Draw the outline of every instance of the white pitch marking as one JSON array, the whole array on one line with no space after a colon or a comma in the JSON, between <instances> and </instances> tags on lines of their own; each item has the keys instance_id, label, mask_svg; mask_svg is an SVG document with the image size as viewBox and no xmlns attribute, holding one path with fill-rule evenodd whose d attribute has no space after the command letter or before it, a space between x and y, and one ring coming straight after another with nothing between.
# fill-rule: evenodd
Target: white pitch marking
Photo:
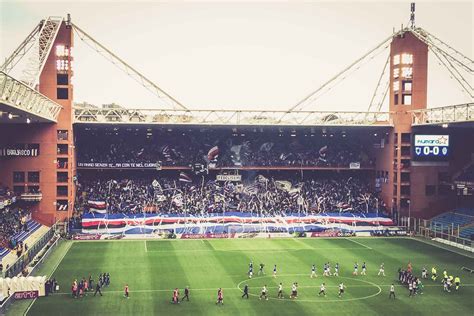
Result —
<instances>
[{"instance_id":1,"label":"white pitch marking","mask_svg":"<svg viewBox=\"0 0 474 316\"><path fill-rule=\"evenodd\" d=\"M60 264L67 254L70 248L72 247L73 243L74 242L71 242L68 247L67 249L61 258L58 262L49 276L52 276L59 266ZM28 307L24 314L25 315L27 315L30 310L34 304L36 302L37 298L35 298Z\"/></svg>"},{"instance_id":2,"label":"white pitch marking","mask_svg":"<svg viewBox=\"0 0 474 316\"><path fill-rule=\"evenodd\" d=\"M345 239L355 243L364 247L365 248L372 250L372 248L355 240L347 238L345 238Z\"/></svg>"}]
</instances>

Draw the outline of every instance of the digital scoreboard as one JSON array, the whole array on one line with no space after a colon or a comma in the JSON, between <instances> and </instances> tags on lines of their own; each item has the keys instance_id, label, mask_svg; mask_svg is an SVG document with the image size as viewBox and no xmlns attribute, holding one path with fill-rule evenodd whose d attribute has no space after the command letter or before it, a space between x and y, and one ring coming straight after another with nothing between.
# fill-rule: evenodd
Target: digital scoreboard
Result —
<instances>
[{"instance_id":1,"label":"digital scoreboard","mask_svg":"<svg viewBox=\"0 0 474 316\"><path fill-rule=\"evenodd\" d=\"M449 149L449 135L434 135L418 134L414 136L413 156L414 160L427 161L447 161L449 157L450 150Z\"/></svg>"}]
</instances>

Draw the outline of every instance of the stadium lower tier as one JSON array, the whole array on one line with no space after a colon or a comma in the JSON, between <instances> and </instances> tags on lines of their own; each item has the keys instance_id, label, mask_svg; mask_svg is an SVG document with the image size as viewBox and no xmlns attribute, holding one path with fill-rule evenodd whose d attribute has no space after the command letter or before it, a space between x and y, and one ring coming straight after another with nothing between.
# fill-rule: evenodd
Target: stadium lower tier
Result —
<instances>
[{"instance_id":1,"label":"stadium lower tier","mask_svg":"<svg viewBox=\"0 0 474 316\"><path fill-rule=\"evenodd\" d=\"M392 219L373 213L364 214L342 213L332 213L313 215L290 214L278 216L262 216L246 213L232 212L219 214L209 214L205 216L198 216L175 214L160 215L156 214L112 214L114 215L92 213L84 214L82 220L82 232L92 234L155 234L165 232L179 234L222 234L268 232L284 232L288 233L311 232L325 232L329 235L338 233L357 232L378 232L387 230L394 225Z\"/></svg>"},{"instance_id":2,"label":"stadium lower tier","mask_svg":"<svg viewBox=\"0 0 474 316\"><path fill-rule=\"evenodd\" d=\"M17 233L11 237L11 239L16 241L17 244L24 241L42 225L33 220L28 220L27 224L27 228L29 228L25 231L23 230ZM10 253L11 249L6 248L4 247L0 247L0 260Z\"/></svg>"}]
</instances>

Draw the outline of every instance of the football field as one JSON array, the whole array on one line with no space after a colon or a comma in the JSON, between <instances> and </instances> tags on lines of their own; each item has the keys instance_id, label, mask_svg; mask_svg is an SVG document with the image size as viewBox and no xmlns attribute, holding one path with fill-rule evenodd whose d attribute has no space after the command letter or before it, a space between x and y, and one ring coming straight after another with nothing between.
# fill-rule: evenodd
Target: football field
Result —
<instances>
[{"instance_id":1,"label":"football field","mask_svg":"<svg viewBox=\"0 0 474 316\"><path fill-rule=\"evenodd\" d=\"M327 239L293 238L289 239L221 239L199 240L138 240L63 242L37 273L51 275L60 283L59 293L32 301L16 302L8 314L48 315L329 315L474 315L474 276L461 270L462 265L473 268L474 262L472 258L410 238L349 238ZM405 287L398 285L398 268L406 268L409 261L413 264L415 275L420 275L423 265L430 271L432 266L436 266L440 276L445 268L449 275L461 277L460 291L444 292L439 277L437 283L429 279L423 280L424 286L423 294L410 298ZM96 283L99 273L110 272L111 282L109 287L103 288L103 297L90 295L77 299L71 297L70 290L72 281L91 275ZM174 288L179 288L182 295L185 285L190 287L190 300L176 305L170 303ZM336 261L340 266L340 277L321 277L323 262L331 262L333 272ZM354 262L359 262L359 273L363 262L367 263L367 276L352 276ZM217 290L220 286L224 291L224 306L216 306ZM298 299L289 299L292 282L298 282ZM260 290L265 284L269 289L269 300L259 300ZM396 300L388 300L389 288L393 282L396 286ZM342 298L338 297L338 285L342 281L347 288ZM277 299L277 288L280 281L283 285L284 299ZM322 282L326 283L327 297L317 295ZM242 289L246 283L249 287L250 299L242 298ZM381 263L385 264L386 277L376 276ZM254 264L254 277L249 279L247 274L250 261ZM130 299L125 299L122 292L126 283L130 289ZM312 263L316 265L318 277L310 279ZM257 275L260 262L265 264L265 275ZM277 278L273 277L273 264L277 264Z\"/></svg>"}]
</instances>

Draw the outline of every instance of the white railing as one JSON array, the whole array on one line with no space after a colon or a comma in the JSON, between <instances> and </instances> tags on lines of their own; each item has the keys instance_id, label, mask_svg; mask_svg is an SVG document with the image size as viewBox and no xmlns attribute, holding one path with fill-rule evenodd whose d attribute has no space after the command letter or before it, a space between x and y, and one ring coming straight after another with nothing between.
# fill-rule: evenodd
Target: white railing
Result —
<instances>
[{"instance_id":1,"label":"white railing","mask_svg":"<svg viewBox=\"0 0 474 316\"><path fill-rule=\"evenodd\" d=\"M11 107L27 112L40 117L49 121L56 122L62 106L22 82L17 80L5 73L0 71L0 102Z\"/></svg>"},{"instance_id":2,"label":"white railing","mask_svg":"<svg viewBox=\"0 0 474 316\"><path fill-rule=\"evenodd\" d=\"M412 115L412 124L415 125L441 124L445 124L459 122L474 122L474 103L468 103L466 104L454 105L436 108L410 111Z\"/></svg>"},{"instance_id":3,"label":"white railing","mask_svg":"<svg viewBox=\"0 0 474 316\"><path fill-rule=\"evenodd\" d=\"M287 112L288 111L228 110L189 110L157 109L100 108L92 106L88 107L81 106L74 109L75 123L93 123L164 124L177 124L190 125L194 124L205 125L269 125L292 126L338 125L375 126L391 126L389 112L355 112L309 111Z\"/></svg>"}]
</instances>

